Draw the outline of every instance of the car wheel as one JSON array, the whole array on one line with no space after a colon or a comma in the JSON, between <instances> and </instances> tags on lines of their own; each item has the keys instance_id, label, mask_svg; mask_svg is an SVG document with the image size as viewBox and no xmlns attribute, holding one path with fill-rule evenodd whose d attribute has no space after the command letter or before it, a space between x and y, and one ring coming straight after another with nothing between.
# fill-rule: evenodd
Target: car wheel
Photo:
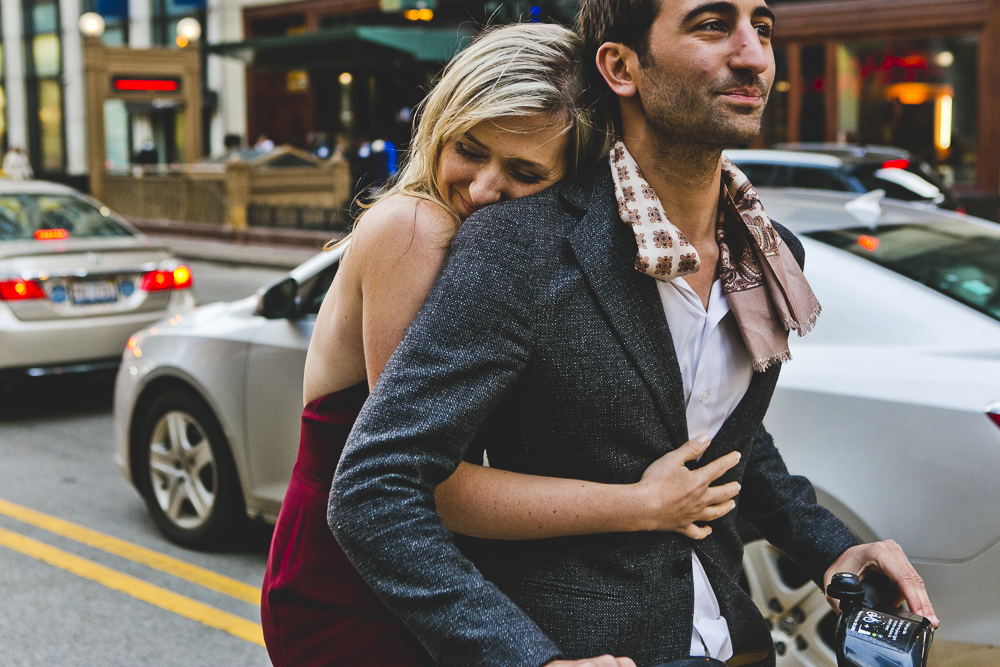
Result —
<instances>
[{"instance_id":1,"label":"car wheel","mask_svg":"<svg viewBox=\"0 0 1000 667\"><path fill-rule=\"evenodd\" d=\"M837 662L834 647L834 640L837 617L827 602L824 594L790 558L764 540L755 540L744 545L743 576L742 582L770 627L776 653L776 667L836 667Z\"/></svg>"},{"instance_id":2,"label":"car wheel","mask_svg":"<svg viewBox=\"0 0 1000 667\"><path fill-rule=\"evenodd\" d=\"M225 544L246 521L245 508L238 478L226 438L214 414L200 398L188 392L172 390L162 394L152 402L142 419L139 436L135 444L136 480L156 525L172 541L182 546L201 549L217 548Z\"/></svg>"}]
</instances>

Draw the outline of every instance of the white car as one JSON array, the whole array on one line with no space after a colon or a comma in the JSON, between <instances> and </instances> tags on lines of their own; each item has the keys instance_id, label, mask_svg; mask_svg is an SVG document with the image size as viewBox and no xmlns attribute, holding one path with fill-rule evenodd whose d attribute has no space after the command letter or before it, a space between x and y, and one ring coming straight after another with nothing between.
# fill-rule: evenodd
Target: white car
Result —
<instances>
[{"instance_id":1,"label":"white car","mask_svg":"<svg viewBox=\"0 0 1000 667\"><path fill-rule=\"evenodd\" d=\"M814 333L791 342L794 360L784 368L766 422L791 471L812 478L821 501L866 540L893 538L901 544L923 574L942 623L935 646L1000 645L1000 510L1000 428L992 406L1000 395L1000 226L913 204L878 202L875 194L858 203L851 194L789 189L760 192L767 211L798 234L807 252L806 273L824 309ZM297 453L304 358L316 311L337 266L338 255L330 252L310 260L256 298L210 305L137 334L119 372L114 400L118 463L144 496L157 523L170 538L187 545L218 543L243 515L275 518ZM746 585L773 627L779 666L833 667L833 616L822 594L785 556L747 534ZM972 659L952 664L975 667Z\"/></svg>"},{"instance_id":2,"label":"white car","mask_svg":"<svg viewBox=\"0 0 1000 667\"><path fill-rule=\"evenodd\" d=\"M191 269L177 262L166 249L151 245L149 240L101 204L65 186L47 182L0 180L0 388L12 386L20 377L117 368L124 343L133 332L167 316L193 308Z\"/></svg>"}]
</instances>

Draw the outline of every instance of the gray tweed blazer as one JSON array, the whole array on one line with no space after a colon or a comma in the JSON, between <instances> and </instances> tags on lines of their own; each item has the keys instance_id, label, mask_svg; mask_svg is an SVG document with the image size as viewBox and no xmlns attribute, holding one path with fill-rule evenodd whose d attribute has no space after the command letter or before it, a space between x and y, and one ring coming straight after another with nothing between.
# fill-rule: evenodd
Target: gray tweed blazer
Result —
<instances>
[{"instance_id":1,"label":"gray tweed blazer","mask_svg":"<svg viewBox=\"0 0 1000 667\"><path fill-rule=\"evenodd\" d=\"M758 653L760 665L774 664L770 633L757 608L738 583L743 549L732 513L714 523L712 536L697 543L675 533L606 534L541 540L488 542L473 566L435 512L434 489L468 456L485 448L492 466L519 472L611 483L636 483L649 463L688 440L682 378L654 280L634 270L635 238L618 217L610 170L603 168L532 196L493 206L469 218L456 237L441 276L374 389L351 434L334 480L329 509L330 526L361 574L442 665L538 666L558 657L583 658L607 653L630 656L642 667L688 655L693 617L692 546L704 565L729 625L736 653ZM703 457L701 465L737 449L742 461L718 482L741 481L737 512L818 581L835 558L858 541L851 532L817 502L809 481L790 475L762 424L780 369L754 374L748 390ZM784 227L775 226L801 264L802 246Z\"/></svg>"}]
</instances>

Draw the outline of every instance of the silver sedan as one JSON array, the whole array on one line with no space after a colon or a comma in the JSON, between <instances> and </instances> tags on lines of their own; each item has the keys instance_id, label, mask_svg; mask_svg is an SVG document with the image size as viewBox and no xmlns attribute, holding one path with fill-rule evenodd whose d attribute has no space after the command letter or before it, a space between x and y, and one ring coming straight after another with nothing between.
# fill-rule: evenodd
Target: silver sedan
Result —
<instances>
[{"instance_id":1,"label":"silver sedan","mask_svg":"<svg viewBox=\"0 0 1000 667\"><path fill-rule=\"evenodd\" d=\"M791 342L794 360L784 369L766 421L792 472L812 478L821 501L866 540L893 538L904 547L925 579L942 624L934 644L938 651L963 654L962 667L996 666L996 653L980 647L1000 645L1000 511L1000 410L994 407L1000 392L1000 226L917 205L879 201L877 196L788 189L760 192L767 212L797 233L807 251L806 274L825 310L814 333ZM125 355L117 381L115 411L118 463L145 499L158 525L173 540L192 546L223 543L239 517L275 517L296 456L305 352L318 307L337 267L337 253L318 255L254 298L206 306L142 332ZM833 667L832 634L835 620L821 592L790 560L747 531L744 583L772 625L780 667Z\"/></svg>"},{"instance_id":2,"label":"silver sedan","mask_svg":"<svg viewBox=\"0 0 1000 667\"><path fill-rule=\"evenodd\" d=\"M23 182L0 180L0 387L12 385L20 377L116 368L125 342L132 333L164 317L190 310L194 305L191 270L174 259L167 250L156 246L106 207L68 187L40 181Z\"/></svg>"}]
</instances>

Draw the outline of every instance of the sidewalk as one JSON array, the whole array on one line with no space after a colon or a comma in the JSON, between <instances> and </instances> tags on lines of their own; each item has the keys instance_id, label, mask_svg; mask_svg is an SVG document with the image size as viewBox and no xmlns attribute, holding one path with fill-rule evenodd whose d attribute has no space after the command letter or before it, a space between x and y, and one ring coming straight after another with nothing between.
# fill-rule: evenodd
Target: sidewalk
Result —
<instances>
[{"instance_id":1,"label":"sidewalk","mask_svg":"<svg viewBox=\"0 0 1000 667\"><path fill-rule=\"evenodd\" d=\"M256 266L281 269L292 269L322 250L322 246L337 235L333 233L290 229L250 228L245 231L243 242L238 242L234 229L215 225L132 218L128 220L153 241L168 248L178 257L184 259L238 265Z\"/></svg>"}]
</instances>

